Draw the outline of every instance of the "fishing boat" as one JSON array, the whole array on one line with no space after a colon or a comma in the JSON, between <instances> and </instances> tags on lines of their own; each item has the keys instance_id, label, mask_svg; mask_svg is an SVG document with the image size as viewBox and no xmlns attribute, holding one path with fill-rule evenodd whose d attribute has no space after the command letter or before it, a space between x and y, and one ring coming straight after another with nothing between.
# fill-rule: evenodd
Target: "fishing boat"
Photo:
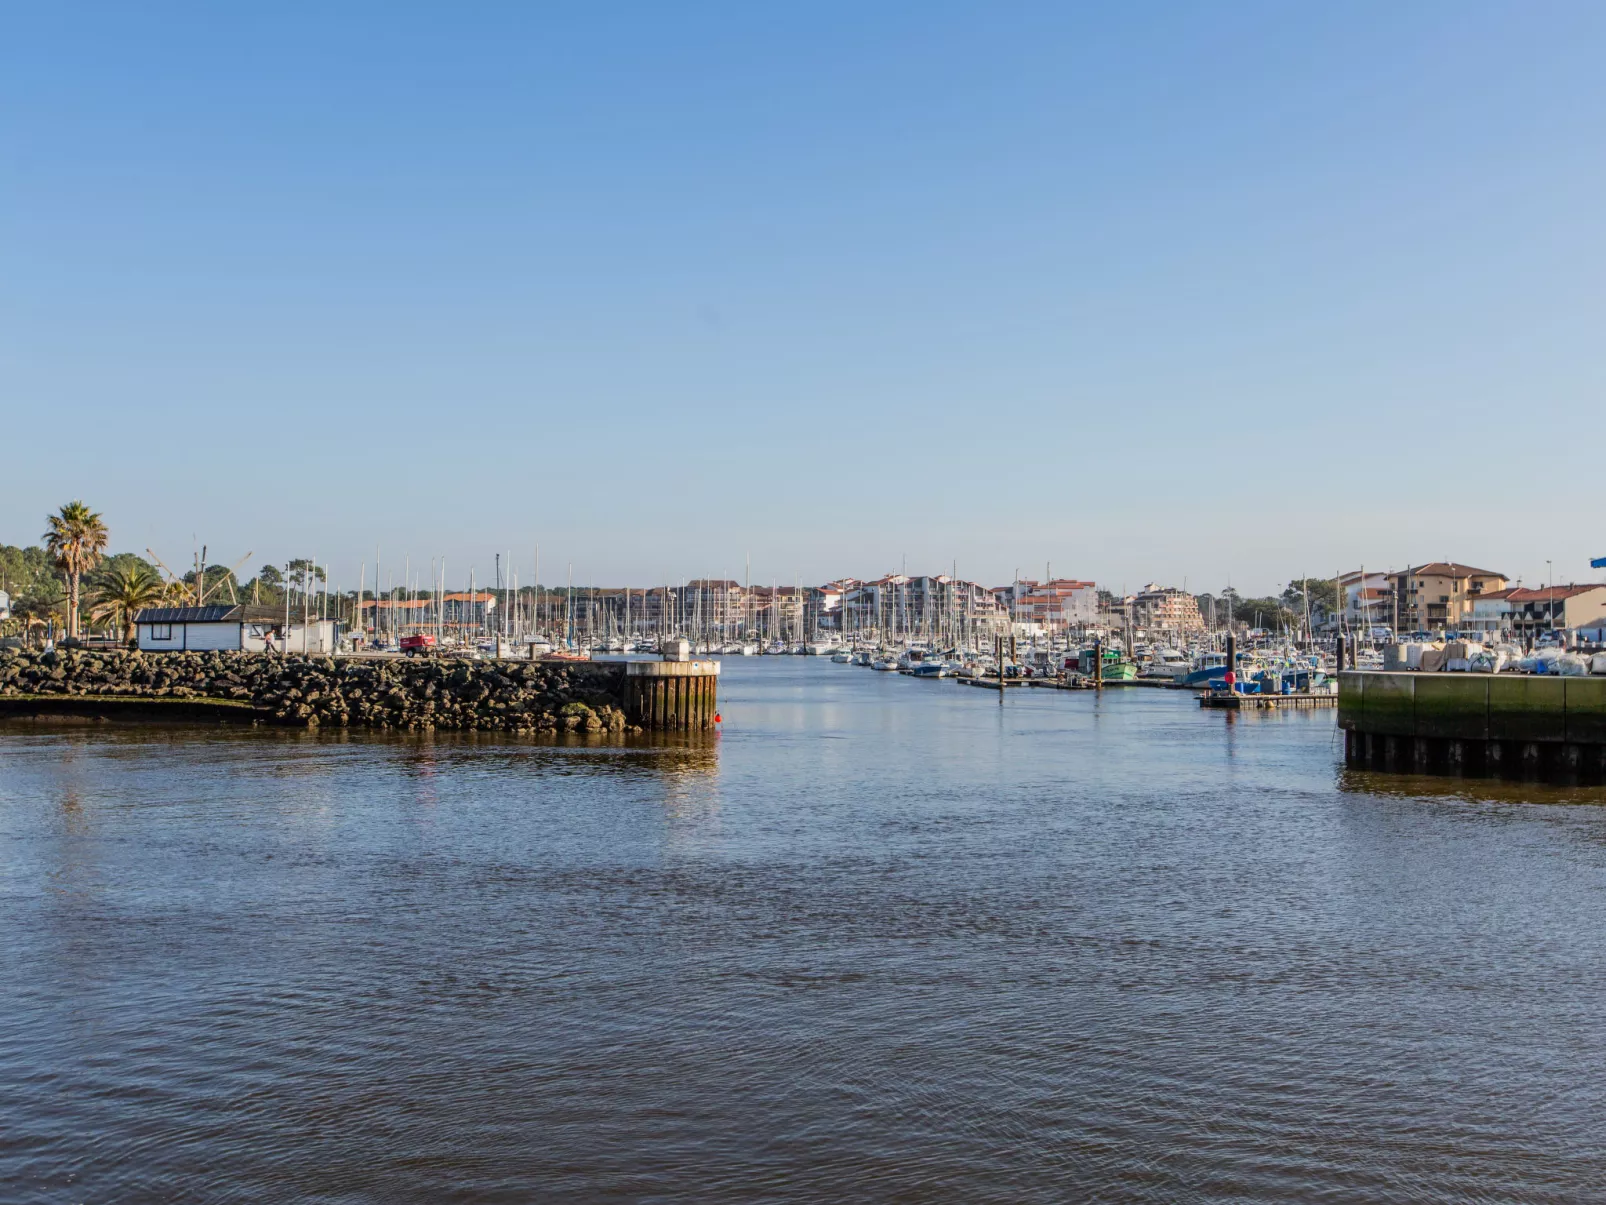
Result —
<instances>
[{"instance_id":1,"label":"fishing boat","mask_svg":"<svg viewBox=\"0 0 1606 1205\"><path fill-rule=\"evenodd\" d=\"M1137 667L1134 663L1121 658L1120 654L1116 653L1113 657L1106 655L1102 669L1102 680L1107 682L1136 680L1138 676Z\"/></svg>"},{"instance_id":2,"label":"fishing boat","mask_svg":"<svg viewBox=\"0 0 1606 1205\"><path fill-rule=\"evenodd\" d=\"M1196 688L1208 688L1224 682L1227 669L1227 660L1225 652L1209 651L1201 654L1195 659L1193 667L1182 680L1183 685ZM1250 654L1246 652L1238 652L1237 678L1241 681L1246 680L1253 666Z\"/></svg>"},{"instance_id":3,"label":"fishing boat","mask_svg":"<svg viewBox=\"0 0 1606 1205\"><path fill-rule=\"evenodd\" d=\"M1125 658L1120 649L1105 647L1102 651L1102 663L1101 676L1104 681L1131 681L1137 678L1137 666ZM1094 675L1094 664L1096 653L1095 648L1084 648L1073 661L1067 657L1065 664L1067 670L1076 670L1090 677Z\"/></svg>"}]
</instances>

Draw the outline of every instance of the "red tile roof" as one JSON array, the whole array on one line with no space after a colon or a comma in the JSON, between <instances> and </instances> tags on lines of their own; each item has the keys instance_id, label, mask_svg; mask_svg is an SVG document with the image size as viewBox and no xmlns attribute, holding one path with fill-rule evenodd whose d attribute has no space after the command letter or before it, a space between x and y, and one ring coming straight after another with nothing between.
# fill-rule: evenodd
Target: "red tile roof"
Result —
<instances>
[{"instance_id":1,"label":"red tile roof","mask_svg":"<svg viewBox=\"0 0 1606 1205\"><path fill-rule=\"evenodd\" d=\"M1606 584L1595 583L1591 584L1572 584L1530 588L1517 588L1504 592L1511 601L1518 602L1545 601L1551 599L1563 600L1587 594L1596 590L1606 590Z\"/></svg>"},{"instance_id":2,"label":"red tile roof","mask_svg":"<svg viewBox=\"0 0 1606 1205\"><path fill-rule=\"evenodd\" d=\"M1432 562L1408 570L1409 575L1420 576L1472 577L1476 576L1506 578L1505 574L1494 571L1476 568L1453 562Z\"/></svg>"}]
</instances>

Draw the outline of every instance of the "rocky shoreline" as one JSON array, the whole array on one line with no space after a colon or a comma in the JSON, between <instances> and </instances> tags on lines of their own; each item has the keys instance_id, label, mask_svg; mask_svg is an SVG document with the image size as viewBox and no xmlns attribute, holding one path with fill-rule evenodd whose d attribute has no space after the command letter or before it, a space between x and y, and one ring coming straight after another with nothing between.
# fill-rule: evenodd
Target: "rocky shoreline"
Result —
<instances>
[{"instance_id":1,"label":"rocky shoreline","mask_svg":"<svg viewBox=\"0 0 1606 1205\"><path fill-rule=\"evenodd\" d=\"M219 701L250 708L255 719L298 727L362 727L410 730L489 730L528 734L565 732L641 732L624 711L624 668L620 664L560 662L489 663L433 658L410 660L283 656L274 654L231 652L148 653L115 651L0 652L0 700L52 697L88 702L96 697L124 700Z\"/></svg>"}]
</instances>

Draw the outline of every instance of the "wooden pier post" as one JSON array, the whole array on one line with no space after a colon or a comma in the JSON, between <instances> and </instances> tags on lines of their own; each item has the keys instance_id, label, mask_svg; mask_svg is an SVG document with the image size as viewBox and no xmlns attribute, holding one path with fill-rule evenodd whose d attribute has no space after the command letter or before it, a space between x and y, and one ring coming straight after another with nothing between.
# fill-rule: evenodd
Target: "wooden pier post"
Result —
<instances>
[{"instance_id":1,"label":"wooden pier post","mask_svg":"<svg viewBox=\"0 0 1606 1205\"><path fill-rule=\"evenodd\" d=\"M628 720L650 730L705 730L713 727L717 708L717 682L721 665L716 661L665 661L629 662L626 667L625 692L625 711Z\"/></svg>"}]
</instances>

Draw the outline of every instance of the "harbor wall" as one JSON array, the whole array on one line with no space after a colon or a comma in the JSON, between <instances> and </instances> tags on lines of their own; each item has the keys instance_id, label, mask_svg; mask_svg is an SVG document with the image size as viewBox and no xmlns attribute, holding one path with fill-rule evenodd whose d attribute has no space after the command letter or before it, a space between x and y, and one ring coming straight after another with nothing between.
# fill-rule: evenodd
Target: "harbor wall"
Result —
<instances>
[{"instance_id":1,"label":"harbor wall","mask_svg":"<svg viewBox=\"0 0 1606 1205\"><path fill-rule=\"evenodd\" d=\"M480 662L442 658L392 659L305 657L246 652L140 652L66 650L43 653L0 652L0 715L72 715L93 718L207 717L308 727L368 727L411 730L472 729L522 733L707 728L713 724L717 672L691 670L711 663L688 663L663 681L677 683L661 691L627 688L629 662Z\"/></svg>"},{"instance_id":2,"label":"harbor wall","mask_svg":"<svg viewBox=\"0 0 1606 1205\"><path fill-rule=\"evenodd\" d=\"M1596 782L1606 780L1606 677L1457 673L1346 671L1339 675L1339 725L1345 732L1346 760L1352 765L1413 772L1520 776Z\"/></svg>"}]
</instances>

